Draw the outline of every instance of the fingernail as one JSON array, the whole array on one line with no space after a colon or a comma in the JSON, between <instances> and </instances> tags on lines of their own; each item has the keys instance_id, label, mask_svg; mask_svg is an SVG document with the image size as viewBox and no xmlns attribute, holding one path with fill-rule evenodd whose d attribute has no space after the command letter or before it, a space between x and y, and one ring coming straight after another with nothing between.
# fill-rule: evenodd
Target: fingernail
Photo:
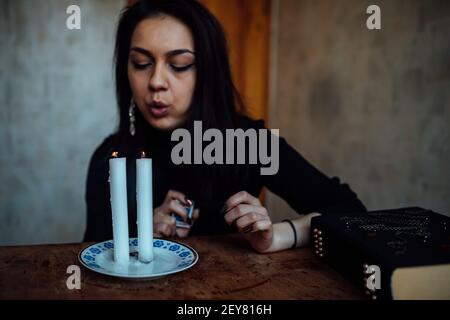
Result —
<instances>
[{"instance_id":1,"label":"fingernail","mask_svg":"<svg viewBox=\"0 0 450 320\"><path fill-rule=\"evenodd\" d=\"M193 203L190 199L188 199L186 195L184 199L186 205L187 204L188 206L192 206L192 202Z\"/></svg>"}]
</instances>

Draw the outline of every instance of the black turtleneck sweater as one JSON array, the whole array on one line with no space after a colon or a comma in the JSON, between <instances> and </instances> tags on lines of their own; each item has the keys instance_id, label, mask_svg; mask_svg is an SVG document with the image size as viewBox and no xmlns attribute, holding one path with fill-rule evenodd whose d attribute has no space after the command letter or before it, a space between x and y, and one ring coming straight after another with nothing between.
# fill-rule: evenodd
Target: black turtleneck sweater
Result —
<instances>
[{"instance_id":1,"label":"black turtleneck sweater","mask_svg":"<svg viewBox=\"0 0 450 320\"><path fill-rule=\"evenodd\" d=\"M153 160L153 207L160 207L169 189L182 192L195 202L196 207L200 209L200 215L189 234L198 235L227 233L233 231L225 222L221 209L228 198L237 192L244 190L257 197L264 186L285 200L295 210L301 214L316 212L327 214L342 212L361 212L367 210L347 184L343 184L337 177L329 178L307 161L281 137L279 141L279 171L274 175L260 175L260 165L244 165L228 166L229 173L215 174L208 165L174 165L171 160L171 151L176 142L171 141L171 134L150 130L138 147L134 144L128 135L115 134L107 138L95 151L90 162L86 184L87 224L84 241L100 241L112 239L112 222L109 187L109 157L113 151L118 151L127 157L127 168L128 210L130 237L136 237L137 233L136 221L135 182L135 161L138 148L144 148ZM265 128L263 121L256 121L240 116L239 125L244 131L250 128L259 129ZM210 183L202 189L202 182Z\"/></svg>"}]
</instances>

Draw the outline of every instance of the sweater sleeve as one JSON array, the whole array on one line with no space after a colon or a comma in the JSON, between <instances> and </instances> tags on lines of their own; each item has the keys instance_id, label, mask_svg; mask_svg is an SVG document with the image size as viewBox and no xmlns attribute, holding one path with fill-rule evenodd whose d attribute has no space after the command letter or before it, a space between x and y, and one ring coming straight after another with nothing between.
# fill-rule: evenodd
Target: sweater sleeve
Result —
<instances>
[{"instance_id":1,"label":"sweater sleeve","mask_svg":"<svg viewBox=\"0 0 450 320\"><path fill-rule=\"evenodd\" d=\"M262 176L263 184L270 190L282 198L295 210L301 214L305 214L313 212L318 212L324 214L343 212L347 213L352 212L366 212L366 208L351 189L348 184L342 183L338 177L328 177L311 164L305 158L286 142L285 138L279 137L279 168L277 174ZM258 124L264 126L262 121Z\"/></svg>"},{"instance_id":2,"label":"sweater sleeve","mask_svg":"<svg viewBox=\"0 0 450 320\"><path fill-rule=\"evenodd\" d=\"M87 212L87 220L86 229L83 241L101 241L113 238L112 237L112 228L110 202L109 200L110 194L108 182L109 172L109 165L108 160L112 150L111 143L111 137L109 137L97 148L92 156L90 161L86 183L85 197Z\"/></svg>"}]
</instances>

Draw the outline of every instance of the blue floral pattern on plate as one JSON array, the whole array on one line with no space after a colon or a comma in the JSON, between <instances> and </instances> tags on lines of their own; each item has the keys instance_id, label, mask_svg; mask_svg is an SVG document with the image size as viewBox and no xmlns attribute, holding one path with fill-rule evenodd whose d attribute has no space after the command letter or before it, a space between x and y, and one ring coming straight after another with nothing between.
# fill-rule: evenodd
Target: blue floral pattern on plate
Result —
<instances>
[{"instance_id":1,"label":"blue floral pattern on plate","mask_svg":"<svg viewBox=\"0 0 450 320\"><path fill-rule=\"evenodd\" d=\"M130 265L123 269L115 269L113 256L114 248L113 240L97 243L90 246L82 250L79 255L79 261L87 268L93 271L104 274L123 278L140 279L148 279L160 277L183 271L190 268L195 265L198 260L198 255L196 251L190 247L181 243L174 241L162 239L154 239L153 243L155 259L153 263L154 265L151 269L148 264L143 264L138 261L138 238L129 238L130 252Z\"/></svg>"}]
</instances>

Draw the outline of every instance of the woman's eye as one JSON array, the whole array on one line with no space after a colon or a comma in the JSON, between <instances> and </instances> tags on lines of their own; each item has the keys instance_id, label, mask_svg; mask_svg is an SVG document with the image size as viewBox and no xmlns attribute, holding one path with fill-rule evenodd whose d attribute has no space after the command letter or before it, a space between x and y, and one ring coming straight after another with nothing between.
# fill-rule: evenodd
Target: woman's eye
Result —
<instances>
[{"instance_id":1,"label":"woman's eye","mask_svg":"<svg viewBox=\"0 0 450 320\"><path fill-rule=\"evenodd\" d=\"M132 65L137 69L142 70L152 65L152 63L144 63L146 64L139 63L132 61Z\"/></svg>"},{"instance_id":2,"label":"woman's eye","mask_svg":"<svg viewBox=\"0 0 450 320\"><path fill-rule=\"evenodd\" d=\"M186 65L182 66L179 66L171 64L171 68L175 71L178 72L182 72L186 71L190 69L194 66L194 63Z\"/></svg>"}]
</instances>

